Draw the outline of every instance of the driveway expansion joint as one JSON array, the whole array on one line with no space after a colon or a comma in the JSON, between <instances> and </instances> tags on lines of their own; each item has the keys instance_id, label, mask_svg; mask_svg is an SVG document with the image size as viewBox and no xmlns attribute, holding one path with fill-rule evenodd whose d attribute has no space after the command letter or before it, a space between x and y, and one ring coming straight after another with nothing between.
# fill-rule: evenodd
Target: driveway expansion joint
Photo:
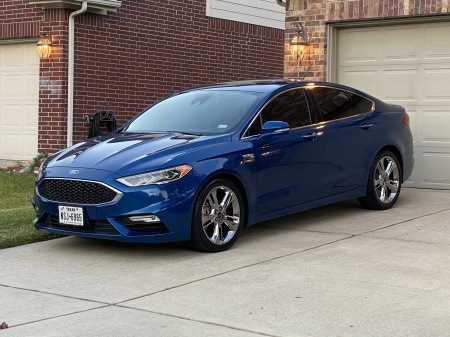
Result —
<instances>
[{"instance_id":1,"label":"driveway expansion joint","mask_svg":"<svg viewBox=\"0 0 450 337\"><path fill-rule=\"evenodd\" d=\"M368 231L358 234L357 235L359 236L364 235L386 229L392 227L402 224L419 219L422 219L427 217L430 216L448 211L450 210L450 208L447 208L445 209L433 212L423 215L411 218L411 219L404 220L393 224L382 227Z\"/></svg>"},{"instance_id":2,"label":"driveway expansion joint","mask_svg":"<svg viewBox=\"0 0 450 337\"><path fill-rule=\"evenodd\" d=\"M77 314L105 308L113 306L111 305L103 305L103 306L92 308L82 310L78 310L73 312L68 313L49 317L44 318L31 321L12 325L10 323L8 329L36 323L44 321L46 321L58 318L65 317Z\"/></svg>"},{"instance_id":3,"label":"driveway expansion joint","mask_svg":"<svg viewBox=\"0 0 450 337\"><path fill-rule=\"evenodd\" d=\"M95 300L78 297L61 294L44 291L33 289L29 289L21 287L13 286L4 284L0 284L0 287L10 288L13 289L20 290L37 293L42 294L71 299L89 302L108 306L114 304L112 303L104 302Z\"/></svg>"},{"instance_id":4,"label":"driveway expansion joint","mask_svg":"<svg viewBox=\"0 0 450 337\"><path fill-rule=\"evenodd\" d=\"M127 306L118 304L120 305L114 305L115 307L135 310L143 312L146 312L154 314L173 318L194 322L205 324L222 327L238 331L252 333L256 335L272 337L282 337L279 335L275 335L256 331L240 328L228 325L206 321L190 318L182 316L164 313L150 310L132 307Z\"/></svg>"}]
</instances>

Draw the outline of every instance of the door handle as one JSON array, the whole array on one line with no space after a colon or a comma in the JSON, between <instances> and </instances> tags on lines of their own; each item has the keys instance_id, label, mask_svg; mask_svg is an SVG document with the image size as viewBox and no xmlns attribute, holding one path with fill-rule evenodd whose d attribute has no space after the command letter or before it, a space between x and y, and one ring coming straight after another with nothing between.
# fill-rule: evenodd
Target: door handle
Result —
<instances>
[{"instance_id":1,"label":"door handle","mask_svg":"<svg viewBox=\"0 0 450 337\"><path fill-rule=\"evenodd\" d=\"M302 138L305 139L315 140L323 134L323 132L314 132L314 133L303 135Z\"/></svg>"},{"instance_id":2,"label":"door handle","mask_svg":"<svg viewBox=\"0 0 450 337\"><path fill-rule=\"evenodd\" d=\"M241 160L240 164L243 165L247 163L251 163L255 161L255 156L252 154L246 154L242 156L242 162Z\"/></svg>"},{"instance_id":3,"label":"door handle","mask_svg":"<svg viewBox=\"0 0 450 337\"><path fill-rule=\"evenodd\" d=\"M372 124L367 123L360 125L361 128L367 130L372 129L370 128L374 125Z\"/></svg>"}]
</instances>

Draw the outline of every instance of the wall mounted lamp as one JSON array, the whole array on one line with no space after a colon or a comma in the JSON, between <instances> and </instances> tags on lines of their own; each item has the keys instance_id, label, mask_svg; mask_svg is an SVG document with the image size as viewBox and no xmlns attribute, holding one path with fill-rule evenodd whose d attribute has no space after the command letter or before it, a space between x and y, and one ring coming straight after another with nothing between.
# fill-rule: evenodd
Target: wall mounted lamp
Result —
<instances>
[{"instance_id":1,"label":"wall mounted lamp","mask_svg":"<svg viewBox=\"0 0 450 337\"><path fill-rule=\"evenodd\" d=\"M293 38L290 43L290 52L292 57L300 61L302 61L304 57L306 49L306 48L309 44L309 40L308 35L301 22L296 25L296 34Z\"/></svg>"},{"instance_id":2,"label":"wall mounted lamp","mask_svg":"<svg viewBox=\"0 0 450 337\"><path fill-rule=\"evenodd\" d=\"M41 33L40 38L37 44L37 52L40 58L49 58L52 48L52 37L50 33L48 32L45 32Z\"/></svg>"}]
</instances>

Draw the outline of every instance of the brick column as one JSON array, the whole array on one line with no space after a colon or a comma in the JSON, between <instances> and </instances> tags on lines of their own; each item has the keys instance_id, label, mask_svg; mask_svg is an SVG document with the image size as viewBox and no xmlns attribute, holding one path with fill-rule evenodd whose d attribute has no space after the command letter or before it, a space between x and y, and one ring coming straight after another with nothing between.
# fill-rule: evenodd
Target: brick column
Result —
<instances>
[{"instance_id":1,"label":"brick column","mask_svg":"<svg viewBox=\"0 0 450 337\"><path fill-rule=\"evenodd\" d=\"M68 18L70 11L63 9L52 9L50 10L44 10L45 16L41 27L50 30L53 40L53 49L50 58L46 59L41 59L40 66L39 97L39 117L38 140L38 151L56 152L66 146L67 124L67 78L68 66L67 59L68 29Z\"/></svg>"}]
</instances>

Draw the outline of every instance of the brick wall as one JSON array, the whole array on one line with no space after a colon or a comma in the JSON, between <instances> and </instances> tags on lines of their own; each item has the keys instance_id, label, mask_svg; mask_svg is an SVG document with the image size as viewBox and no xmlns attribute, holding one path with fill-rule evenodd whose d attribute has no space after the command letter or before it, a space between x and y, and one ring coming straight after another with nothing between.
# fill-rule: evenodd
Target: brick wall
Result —
<instances>
[{"instance_id":1,"label":"brick wall","mask_svg":"<svg viewBox=\"0 0 450 337\"><path fill-rule=\"evenodd\" d=\"M446 13L450 11L450 4L448 0L325 0L290 0L287 9L285 39L285 64L284 71L285 77L294 78L304 78L310 80L326 80L326 57L327 49L326 22L383 18L428 15ZM303 23L311 39L312 44L308 48L308 55L300 64L289 56L289 43L295 34L295 24L300 21Z\"/></svg>"},{"instance_id":2,"label":"brick wall","mask_svg":"<svg viewBox=\"0 0 450 337\"><path fill-rule=\"evenodd\" d=\"M206 17L206 1L190 0L167 2L136 0L125 0L117 11L104 16L88 13L75 17L74 141L86 140L89 124L83 118L84 114L91 115L101 109L109 109L117 118L119 126L127 120L158 99L177 89L199 84L245 79L264 78L281 78L283 74L283 47L284 31L276 29ZM45 29L50 29L54 42L54 50L50 59L41 60L40 70L39 125L39 151L47 150L53 152L65 147L67 128L67 38L69 10L59 9L44 10L40 5L31 5L25 0L5 0L0 8L0 39L36 37Z\"/></svg>"},{"instance_id":3,"label":"brick wall","mask_svg":"<svg viewBox=\"0 0 450 337\"><path fill-rule=\"evenodd\" d=\"M206 1L187 0L174 2L165 2L134 0L123 1L118 13L105 16L86 14L79 17L77 23L75 92L74 113L74 136L76 140L83 140L86 136L88 123L82 118L83 114L92 114L97 110L105 108L112 111L117 118L120 125L158 99L178 89L195 85L214 82L258 78L281 78L283 74L283 45L284 31L276 29L260 27L248 24L206 17Z\"/></svg>"}]
</instances>

